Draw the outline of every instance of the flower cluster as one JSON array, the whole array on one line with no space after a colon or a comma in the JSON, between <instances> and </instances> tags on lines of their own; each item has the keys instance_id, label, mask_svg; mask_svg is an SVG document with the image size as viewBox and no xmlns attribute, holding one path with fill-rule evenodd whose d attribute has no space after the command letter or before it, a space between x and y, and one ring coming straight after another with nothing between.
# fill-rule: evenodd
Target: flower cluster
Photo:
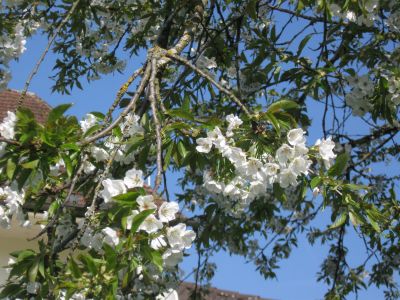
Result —
<instances>
[{"instance_id":1,"label":"flower cluster","mask_svg":"<svg viewBox=\"0 0 400 300\"><path fill-rule=\"evenodd\" d=\"M309 173L311 164L308 154L309 150L306 145L305 132L299 128L290 130L287 135L288 144L283 144L276 152L275 156L268 155L264 155L258 158L247 154L240 148L234 146L234 140L225 138L234 135L232 131L240 126L242 122L239 118L229 114L226 119L228 123L228 129L225 137L220 130L217 126L207 134L207 138L201 138L197 139L197 151L203 153L209 153L214 146L222 156L230 161L235 169L233 179L227 182L218 181L214 179L211 172L205 172L203 178L205 190L217 196L221 196L220 203L229 206L224 199L229 198L231 203L235 203L235 207L239 212L249 205L255 198L266 196L268 189L271 189L274 183L278 183L282 188L294 187L298 185L298 177ZM318 140L316 145L319 150L319 154L324 163L326 168L330 167L332 161L336 156L333 152L335 144L330 138L326 139Z\"/></svg>"},{"instance_id":2,"label":"flower cluster","mask_svg":"<svg viewBox=\"0 0 400 300\"><path fill-rule=\"evenodd\" d=\"M26 39L24 31L24 26L19 23L15 26L13 35L6 34L4 35L0 35L0 90L6 88L8 81L12 78L8 70L8 65L11 60L16 59L26 50L25 46L26 42Z\"/></svg>"},{"instance_id":3,"label":"flower cluster","mask_svg":"<svg viewBox=\"0 0 400 300\"><path fill-rule=\"evenodd\" d=\"M387 20L387 24L390 30L394 31L398 33L400 33L400 9L396 9L398 10L392 12L389 16Z\"/></svg>"},{"instance_id":4,"label":"flower cluster","mask_svg":"<svg viewBox=\"0 0 400 300\"><path fill-rule=\"evenodd\" d=\"M365 10L362 15L358 15L354 12L350 10L346 11L343 11L340 6L334 3L330 4L330 10L334 17L335 17L352 22L356 23L361 26L364 25L369 27L373 26L378 17L379 1L377 0L368 0L364 2Z\"/></svg>"},{"instance_id":5,"label":"flower cluster","mask_svg":"<svg viewBox=\"0 0 400 300\"><path fill-rule=\"evenodd\" d=\"M126 238L125 232L130 236L134 234L140 235L140 241L147 243L149 248L158 253L167 272L172 270L182 261L184 250L190 248L195 238L195 232L187 229L185 224L181 223L171 226L170 222L175 220L179 211L178 202L169 202L157 203L153 195L143 194L136 198L132 208L125 217L122 229L115 225L111 225L98 229L94 226L86 228L80 240L81 245L104 256L104 243L117 250L129 245L137 263L136 272L132 284L135 297L118 292L118 299L148 299L144 296L148 293L158 294L157 299L175 299L176 291L170 288L177 286L176 279L160 273L160 269L149 263L145 256L140 252L141 247L131 248L131 239ZM109 208L117 203L115 197L128 193L135 189L144 187L143 171L130 168L122 179L113 179L109 178L102 181L103 190L99 193ZM118 272L118 277L122 279L127 270L121 268ZM138 219L145 217L138 225ZM80 292L83 296L86 292Z\"/></svg>"},{"instance_id":6,"label":"flower cluster","mask_svg":"<svg viewBox=\"0 0 400 300\"><path fill-rule=\"evenodd\" d=\"M104 144L106 149L96 146L91 146L91 155L96 162L103 162L108 160L110 156L109 151L117 148L116 152L115 161L125 165L129 164L133 162L135 153L133 152L129 152L130 145L126 143L123 143L122 139L114 137L108 139ZM143 133L144 129L139 123L139 117L133 113L129 113L120 124L121 131L123 132L125 138L131 137L135 135ZM87 114L84 119L80 121L80 125L83 132L87 132L92 127L99 123L99 119L92 114ZM94 166L89 162L87 162L87 166L85 168L85 173L90 173L94 170Z\"/></svg>"},{"instance_id":7,"label":"flower cluster","mask_svg":"<svg viewBox=\"0 0 400 300\"><path fill-rule=\"evenodd\" d=\"M144 232L151 237L149 243L150 247L156 250L163 250L163 257L165 266L172 267L177 265L183 257L183 251L191 247L192 242L195 238L195 233L191 230L187 230L185 224L181 223L171 227L167 224L175 219L180 207L176 202L164 202L158 207L152 195L142 195L137 198L137 209L131 211L126 223L126 229L131 231L134 218L142 212L148 210L155 209L154 213L149 215L139 226L138 231ZM101 193L105 203L113 203L113 197L126 193L128 189L143 187L143 174L141 170L132 169L127 171L123 179L105 179L102 183L104 188ZM120 240L116 230L106 226L101 232L94 233L92 229L88 228L82 238L81 243L87 247L100 251L102 242L115 246L119 244Z\"/></svg>"},{"instance_id":8,"label":"flower cluster","mask_svg":"<svg viewBox=\"0 0 400 300\"><path fill-rule=\"evenodd\" d=\"M24 196L25 198L24 192L20 193L8 186L0 189L0 227L7 229L9 229L11 225L11 220L14 215L22 227L26 227L30 226L30 222L23 211L22 207L24 203Z\"/></svg>"},{"instance_id":9,"label":"flower cluster","mask_svg":"<svg viewBox=\"0 0 400 300\"><path fill-rule=\"evenodd\" d=\"M388 73L390 74L385 74L381 76L387 79L388 85L389 100L396 106L400 105L400 77L392 73Z\"/></svg>"},{"instance_id":10,"label":"flower cluster","mask_svg":"<svg viewBox=\"0 0 400 300\"><path fill-rule=\"evenodd\" d=\"M345 99L346 105L352 108L353 115L358 116L363 116L372 109L372 105L369 101L368 97L372 95L374 91L374 82L370 79L368 75L364 75L357 77L351 77L347 79L351 87L351 91L346 95Z\"/></svg>"},{"instance_id":11,"label":"flower cluster","mask_svg":"<svg viewBox=\"0 0 400 300\"><path fill-rule=\"evenodd\" d=\"M3 121L0 125L0 132L1 136L7 139L13 139L15 135L15 133L14 128L16 124L17 118L14 112L7 111L7 115L3 120Z\"/></svg>"}]
</instances>

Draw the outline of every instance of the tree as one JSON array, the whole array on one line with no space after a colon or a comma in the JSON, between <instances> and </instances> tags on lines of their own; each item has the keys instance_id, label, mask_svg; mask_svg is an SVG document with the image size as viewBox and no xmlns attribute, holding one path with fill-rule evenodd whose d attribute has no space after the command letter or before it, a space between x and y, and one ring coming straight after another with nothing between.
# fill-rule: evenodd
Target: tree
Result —
<instances>
[{"instance_id":1,"label":"tree","mask_svg":"<svg viewBox=\"0 0 400 300\"><path fill-rule=\"evenodd\" d=\"M36 33L48 36L48 45L27 81L16 112L10 112L1 125L0 226L8 228L12 216L27 226L27 212L45 212L49 216L43 230L34 238L40 246L38 251L26 249L11 254L10 275L0 297L29 299L167 299L179 282L177 267L185 250L194 244L201 257L196 279L209 279L214 271L207 258L220 249L245 256L267 278L274 277L280 260L288 258L300 234L306 234L311 244L327 244L331 247L317 278L327 284L326 299L343 299L371 285L384 286L386 299L398 299L400 294L394 275L399 272L399 226L400 208L396 193L399 175L380 172L379 165L398 162L398 106L400 102L400 4L394 0L326 0L256 1L188 0L182 1L80 0L40 1L3 1L1 14L0 81L3 89L9 80L8 63L24 52L26 40ZM81 80L92 81L112 72L125 72L126 61L145 55L142 67L134 71L127 82L122 84L108 112L90 112L82 122L65 114L70 105L61 105L52 110L45 124L39 124L22 103L31 81L49 50L58 56L52 76L54 92L68 93L75 88L82 88ZM364 242L367 254L363 263L355 266L348 263L345 235L354 230ZM172 171L180 174L179 184L184 192L175 196L180 205L190 209L192 214L180 214L178 202L170 201L166 184ZM322 104L322 125L315 125L308 109L316 103ZM311 223L325 209L331 217L329 226L317 228ZM306 140L309 126L322 126L321 139L314 143ZM68 204L76 197L84 197L87 208L83 210ZM154 186L144 185L144 178L154 177ZM351 130L356 123L360 132Z\"/></svg>"}]
</instances>

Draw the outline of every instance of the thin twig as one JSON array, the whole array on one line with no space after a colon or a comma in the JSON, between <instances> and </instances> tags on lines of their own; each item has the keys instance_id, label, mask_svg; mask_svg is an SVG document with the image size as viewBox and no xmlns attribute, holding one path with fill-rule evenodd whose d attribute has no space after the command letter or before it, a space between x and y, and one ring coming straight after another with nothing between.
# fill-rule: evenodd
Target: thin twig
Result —
<instances>
[{"instance_id":1,"label":"thin twig","mask_svg":"<svg viewBox=\"0 0 400 300\"><path fill-rule=\"evenodd\" d=\"M205 78L218 88L219 90L229 96L242 110L247 116L250 119L252 119L252 116L250 112L241 101L234 93L230 91L225 88L213 78L208 74L185 59L168 51L166 54L166 56L188 67L200 75Z\"/></svg>"},{"instance_id":2,"label":"thin twig","mask_svg":"<svg viewBox=\"0 0 400 300\"><path fill-rule=\"evenodd\" d=\"M132 109L134 106L147 85L151 70L151 66L150 65L146 67L145 71L139 86L136 92L128 105L124 110L117 118L117 119L104 129L90 137L87 138L78 144L81 146L89 144L109 134L123 119Z\"/></svg>"},{"instance_id":3,"label":"thin twig","mask_svg":"<svg viewBox=\"0 0 400 300\"><path fill-rule=\"evenodd\" d=\"M18 108L22 105L30 84L34 76L35 76L38 71L40 66L48 52L52 44L59 33L61 29L68 21L74 12L80 1L81 0L78 0L73 3L68 13L56 29L53 35L50 39L46 47L41 56L37 62L34 68L30 74L26 82L25 83L24 88L20 95L20 97L18 101L17 108Z\"/></svg>"},{"instance_id":4,"label":"thin twig","mask_svg":"<svg viewBox=\"0 0 400 300\"><path fill-rule=\"evenodd\" d=\"M113 103L106 114L105 123L107 123L111 120L112 114L120 102L122 98L123 94L124 95L131 84L139 75L143 73L143 69L142 67L138 69L128 78L128 79L120 88L115 99Z\"/></svg>"},{"instance_id":5,"label":"thin twig","mask_svg":"<svg viewBox=\"0 0 400 300\"><path fill-rule=\"evenodd\" d=\"M12 145L20 146L21 145L20 142L19 142L15 140L7 139L3 137L0 137L0 142L2 142Z\"/></svg>"}]
</instances>

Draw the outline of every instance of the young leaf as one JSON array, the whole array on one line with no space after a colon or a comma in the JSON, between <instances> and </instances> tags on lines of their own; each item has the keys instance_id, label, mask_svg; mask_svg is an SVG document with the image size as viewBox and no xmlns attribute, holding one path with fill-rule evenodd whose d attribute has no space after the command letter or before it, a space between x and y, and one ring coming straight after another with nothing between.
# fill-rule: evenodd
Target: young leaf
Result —
<instances>
[{"instance_id":1,"label":"young leaf","mask_svg":"<svg viewBox=\"0 0 400 300\"><path fill-rule=\"evenodd\" d=\"M328 170L328 175L331 176L341 176L346 167L349 157L347 153L343 153L337 157L336 160L335 164L329 168L331 169Z\"/></svg>"},{"instance_id":2,"label":"young leaf","mask_svg":"<svg viewBox=\"0 0 400 300\"><path fill-rule=\"evenodd\" d=\"M145 210L141 212L133 218L131 228L131 232L136 232L140 226L144 221L147 217L155 212L155 209L148 209L150 210Z\"/></svg>"},{"instance_id":3,"label":"young leaf","mask_svg":"<svg viewBox=\"0 0 400 300\"><path fill-rule=\"evenodd\" d=\"M72 105L73 104L62 104L52 109L52 110L49 114L47 119L47 123L53 123L57 121Z\"/></svg>"}]
</instances>

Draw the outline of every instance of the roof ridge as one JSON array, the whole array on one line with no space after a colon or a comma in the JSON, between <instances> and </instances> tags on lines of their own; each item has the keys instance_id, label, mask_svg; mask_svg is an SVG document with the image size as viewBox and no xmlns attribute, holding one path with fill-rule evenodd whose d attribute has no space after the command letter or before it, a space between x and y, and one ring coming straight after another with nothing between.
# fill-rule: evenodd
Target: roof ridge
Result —
<instances>
[{"instance_id":1,"label":"roof ridge","mask_svg":"<svg viewBox=\"0 0 400 300\"><path fill-rule=\"evenodd\" d=\"M53 107L44 100L37 94L36 93L31 91L27 91L26 94L26 96L32 97L31 98L39 103L46 105L47 107L51 109ZM22 92L23 91L15 89L9 88L6 89L9 91L14 92L20 95Z\"/></svg>"}]
</instances>

